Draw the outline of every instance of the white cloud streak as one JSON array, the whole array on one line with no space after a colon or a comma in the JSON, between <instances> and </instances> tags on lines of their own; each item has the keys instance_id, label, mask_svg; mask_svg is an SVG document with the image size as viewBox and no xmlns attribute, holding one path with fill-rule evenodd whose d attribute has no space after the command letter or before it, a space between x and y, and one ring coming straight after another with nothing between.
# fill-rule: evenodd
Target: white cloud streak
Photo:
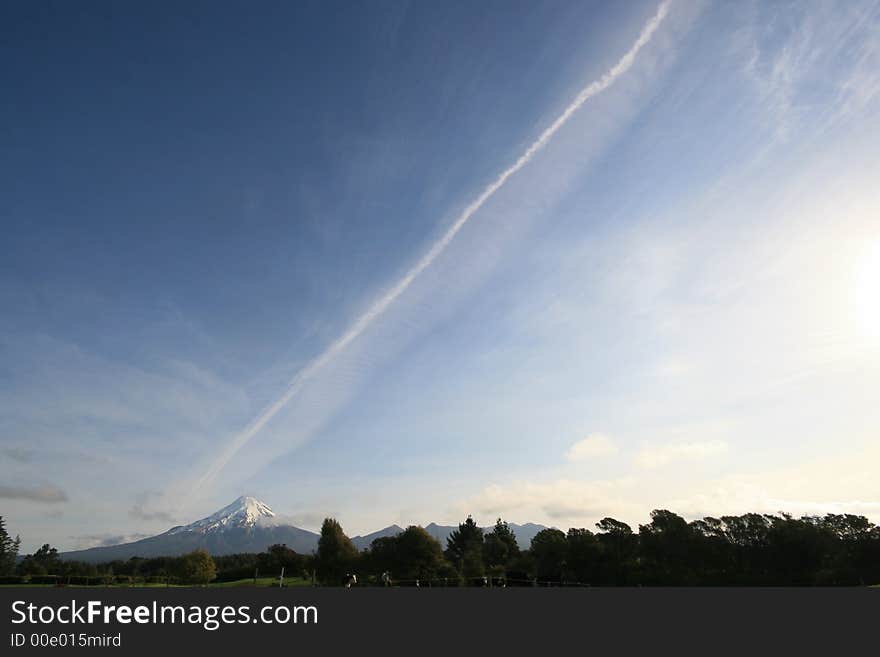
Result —
<instances>
[{"instance_id":1,"label":"white cloud streak","mask_svg":"<svg viewBox=\"0 0 880 657\"><path fill-rule=\"evenodd\" d=\"M464 226L507 182L510 178L526 166L552 139L555 135L588 100L603 92L631 68L639 52L650 40L668 13L671 0L665 0L659 6L654 16L644 25L637 40L612 68L583 89L548 128L532 143L514 163L506 169L473 201L468 205L443 235L404 276L355 321L349 329L295 375L282 395L265 409L228 443L195 484L194 489L198 490L211 482L240 450L244 447L296 396L306 383L331 362L376 321L444 251Z\"/></svg>"}]
</instances>

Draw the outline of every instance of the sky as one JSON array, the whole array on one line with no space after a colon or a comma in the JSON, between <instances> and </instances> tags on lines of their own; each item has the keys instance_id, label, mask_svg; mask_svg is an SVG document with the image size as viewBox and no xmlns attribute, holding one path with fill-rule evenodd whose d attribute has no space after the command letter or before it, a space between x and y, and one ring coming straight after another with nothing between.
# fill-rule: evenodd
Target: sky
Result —
<instances>
[{"instance_id":1,"label":"sky","mask_svg":"<svg viewBox=\"0 0 880 657\"><path fill-rule=\"evenodd\" d=\"M880 522L880 176L880 7L876 2L555 2L87 3L12 2L0 11L0 454L0 512L27 552L46 542L65 550L107 544L160 532L206 515L247 493L309 530L333 514L351 536L389 525L505 520L587 528L608 515L638 526L658 507L692 518L743 512L858 513Z\"/></svg>"}]
</instances>

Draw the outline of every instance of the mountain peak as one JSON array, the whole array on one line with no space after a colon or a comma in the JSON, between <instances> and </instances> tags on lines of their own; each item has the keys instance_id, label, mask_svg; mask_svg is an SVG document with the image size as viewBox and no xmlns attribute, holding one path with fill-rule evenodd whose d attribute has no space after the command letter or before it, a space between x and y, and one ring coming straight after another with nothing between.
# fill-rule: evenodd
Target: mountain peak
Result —
<instances>
[{"instance_id":1,"label":"mountain peak","mask_svg":"<svg viewBox=\"0 0 880 657\"><path fill-rule=\"evenodd\" d=\"M230 504L211 515L188 525L174 528L171 532L176 533L187 531L194 531L202 533L210 533L227 529L252 527L257 524L261 524L274 518L275 514L269 506L256 498L249 496L241 496Z\"/></svg>"},{"instance_id":2,"label":"mountain peak","mask_svg":"<svg viewBox=\"0 0 880 657\"><path fill-rule=\"evenodd\" d=\"M243 513L249 518L255 519L261 517L273 517L276 515L268 505L256 498L249 496L240 496L229 506L224 509L227 510L234 506L237 511Z\"/></svg>"},{"instance_id":3,"label":"mountain peak","mask_svg":"<svg viewBox=\"0 0 880 657\"><path fill-rule=\"evenodd\" d=\"M257 498L250 496L240 496L229 506L231 507L235 506L241 509L255 511L274 517L274 513L269 506Z\"/></svg>"}]
</instances>

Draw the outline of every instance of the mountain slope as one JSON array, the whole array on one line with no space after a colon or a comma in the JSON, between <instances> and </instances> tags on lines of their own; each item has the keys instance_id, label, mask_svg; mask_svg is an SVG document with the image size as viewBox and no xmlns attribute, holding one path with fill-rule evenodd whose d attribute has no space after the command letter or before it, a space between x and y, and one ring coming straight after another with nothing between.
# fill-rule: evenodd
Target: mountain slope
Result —
<instances>
[{"instance_id":1,"label":"mountain slope","mask_svg":"<svg viewBox=\"0 0 880 657\"><path fill-rule=\"evenodd\" d=\"M546 528L545 526L533 523L527 523L520 525L513 523L508 523L510 528L514 535L520 549L524 550L529 548L532 540L537 533ZM458 526L449 526L439 525L433 522L425 527L425 530L438 541L445 550L447 545L447 540L452 531L456 530ZM495 526L483 527L484 532L489 533Z\"/></svg>"},{"instance_id":2,"label":"mountain slope","mask_svg":"<svg viewBox=\"0 0 880 657\"><path fill-rule=\"evenodd\" d=\"M240 497L231 504L208 516L187 525L176 526L161 534L132 542L61 553L61 558L96 563L142 557L175 556L201 548L214 555L264 551L273 544L284 544L302 555L317 551L319 534L299 528L277 516L268 505L252 497ZM352 542L358 550L365 550L377 538L397 535L404 530L397 525L392 525L366 535L353 537ZM545 526L528 523L523 525L509 524L521 549L528 549L532 539ZM458 526L444 526L431 523L424 528L446 549L447 537Z\"/></svg>"},{"instance_id":3,"label":"mountain slope","mask_svg":"<svg viewBox=\"0 0 880 657\"><path fill-rule=\"evenodd\" d=\"M355 547L360 551L369 548L373 540L378 538L395 536L403 532L403 528L399 527L397 524L392 525L363 536L358 535L351 539Z\"/></svg>"},{"instance_id":4,"label":"mountain slope","mask_svg":"<svg viewBox=\"0 0 880 657\"><path fill-rule=\"evenodd\" d=\"M213 555L220 555L244 552L262 552L272 544L281 543L300 553L310 553L317 549L318 534L281 522L267 505L251 497L240 497L228 506L209 516L188 525L174 527L164 533L129 543L62 553L62 558L90 562L101 562L134 557L176 556L200 548L205 549Z\"/></svg>"}]
</instances>

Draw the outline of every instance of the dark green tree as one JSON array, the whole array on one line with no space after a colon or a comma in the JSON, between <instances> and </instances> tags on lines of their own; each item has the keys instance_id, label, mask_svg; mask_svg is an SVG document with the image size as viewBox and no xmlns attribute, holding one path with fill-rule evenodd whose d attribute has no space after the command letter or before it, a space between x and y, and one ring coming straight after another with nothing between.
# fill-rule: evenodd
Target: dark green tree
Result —
<instances>
[{"instance_id":1,"label":"dark green tree","mask_svg":"<svg viewBox=\"0 0 880 657\"><path fill-rule=\"evenodd\" d=\"M267 553L256 554L242 553L218 555L213 557L217 568L217 581L228 581L239 580L253 577L258 568L260 572L271 575L277 573L275 560ZM142 572L146 575L148 570L152 570L153 562L157 566L155 576L162 576L168 574L164 566L158 560L147 559L141 567ZM302 567L299 571L289 573L294 576L302 576ZM264 567L263 563L270 564L268 567Z\"/></svg>"},{"instance_id":2,"label":"dark green tree","mask_svg":"<svg viewBox=\"0 0 880 657\"><path fill-rule=\"evenodd\" d=\"M446 557L453 566L457 568L468 584L473 584L484 575L485 570L483 562L483 530L477 526L472 517L468 516L464 523L459 524L458 529L452 531L447 541Z\"/></svg>"},{"instance_id":3,"label":"dark green tree","mask_svg":"<svg viewBox=\"0 0 880 657\"><path fill-rule=\"evenodd\" d=\"M515 536L508 524L499 518L492 530L486 534L484 538L483 553L484 563L491 568L497 568L506 573L508 565L519 556L520 552Z\"/></svg>"},{"instance_id":4,"label":"dark green tree","mask_svg":"<svg viewBox=\"0 0 880 657\"><path fill-rule=\"evenodd\" d=\"M698 583L693 578L691 554L693 530L683 518L668 510L653 510L651 514L651 524L641 525L639 529L640 548L643 561L645 581L652 584L667 585L681 585Z\"/></svg>"},{"instance_id":5,"label":"dark green tree","mask_svg":"<svg viewBox=\"0 0 880 657\"><path fill-rule=\"evenodd\" d=\"M567 575L577 582L588 584L595 584L599 582L598 574L601 562L601 548L596 536L590 531L586 529L570 528L566 536L567 544Z\"/></svg>"},{"instance_id":6,"label":"dark green tree","mask_svg":"<svg viewBox=\"0 0 880 657\"><path fill-rule=\"evenodd\" d=\"M535 535L531 542L530 550L534 559L535 575L539 580L551 582L561 582L565 577L565 570L567 566L568 546L566 535L560 530L553 528L542 530Z\"/></svg>"},{"instance_id":7,"label":"dark green tree","mask_svg":"<svg viewBox=\"0 0 880 657\"><path fill-rule=\"evenodd\" d=\"M730 578L734 565L734 556L732 548L725 535L725 527L722 520L712 517L706 517L700 520L696 520L689 523L692 532L691 539L691 557L696 573L697 583L707 585L726 585L731 584Z\"/></svg>"},{"instance_id":8,"label":"dark green tree","mask_svg":"<svg viewBox=\"0 0 880 657\"><path fill-rule=\"evenodd\" d=\"M435 578L444 570L445 563L441 544L420 526L411 526L394 538L396 544L395 553L395 565L392 571L398 579L418 579L423 582L427 582Z\"/></svg>"},{"instance_id":9,"label":"dark green tree","mask_svg":"<svg viewBox=\"0 0 880 657\"><path fill-rule=\"evenodd\" d=\"M595 525L602 532L596 535L597 540L601 548L602 560L602 566L599 570L596 584L609 585L627 585L635 583L635 562L637 557L638 543L638 538L627 524L607 516Z\"/></svg>"},{"instance_id":10,"label":"dark green tree","mask_svg":"<svg viewBox=\"0 0 880 657\"><path fill-rule=\"evenodd\" d=\"M399 563L397 555L397 536L384 536L373 540L366 555L369 571L377 577L377 582L382 582L381 578L381 574L387 572L393 578L399 578L398 567Z\"/></svg>"},{"instance_id":11,"label":"dark green tree","mask_svg":"<svg viewBox=\"0 0 880 657\"><path fill-rule=\"evenodd\" d=\"M828 563L827 556L833 547L834 539L833 533L823 526L819 518L807 516L797 519L783 513L772 521L767 537L767 550L771 569L774 574L771 584L788 585L809 585L817 583L817 577ZM827 573L823 573L822 578L828 578Z\"/></svg>"},{"instance_id":12,"label":"dark green tree","mask_svg":"<svg viewBox=\"0 0 880 657\"><path fill-rule=\"evenodd\" d=\"M216 578L217 572L216 565L210 554L205 549L198 549L180 557L176 573L182 582L189 584L205 585Z\"/></svg>"},{"instance_id":13,"label":"dark green tree","mask_svg":"<svg viewBox=\"0 0 880 657\"><path fill-rule=\"evenodd\" d=\"M509 546L495 534L491 532L485 535L483 545L483 561L487 568L494 572L496 571L505 572L505 567L511 558L509 554Z\"/></svg>"},{"instance_id":14,"label":"dark green tree","mask_svg":"<svg viewBox=\"0 0 880 657\"><path fill-rule=\"evenodd\" d=\"M833 554L831 567L834 572L834 578L829 583L847 585L862 585L872 582L880 582L880 542L873 537L876 532L880 538L879 530L866 517L847 514L827 514L821 522L837 541L837 549Z\"/></svg>"},{"instance_id":15,"label":"dark green tree","mask_svg":"<svg viewBox=\"0 0 880 657\"><path fill-rule=\"evenodd\" d=\"M26 556L21 562L18 567L18 573L25 575L56 575L61 574L62 564L56 548L51 547L49 544L44 544L34 553Z\"/></svg>"},{"instance_id":16,"label":"dark green tree","mask_svg":"<svg viewBox=\"0 0 880 657\"><path fill-rule=\"evenodd\" d=\"M20 537L16 536L14 539L9 536L4 518L0 515L0 575L9 575L13 573L15 569L17 557L20 545Z\"/></svg>"},{"instance_id":17,"label":"dark green tree","mask_svg":"<svg viewBox=\"0 0 880 657\"><path fill-rule=\"evenodd\" d=\"M770 565L768 559L767 542L772 516L753 513L747 513L740 516L722 516L723 531L731 553L733 578L737 584L744 585L768 584L772 578L769 572Z\"/></svg>"},{"instance_id":18,"label":"dark green tree","mask_svg":"<svg viewBox=\"0 0 880 657\"><path fill-rule=\"evenodd\" d=\"M354 569L359 555L357 550L349 538L344 532L339 522L333 518L326 518L322 525L316 558L316 566L319 579L324 585L334 585L341 584L345 575Z\"/></svg>"},{"instance_id":19,"label":"dark green tree","mask_svg":"<svg viewBox=\"0 0 880 657\"><path fill-rule=\"evenodd\" d=\"M256 567L259 568L259 572L269 575L280 575L283 568L286 577L297 577L303 574L305 561L303 556L294 551L285 544L273 544L267 548L265 552L258 555Z\"/></svg>"}]
</instances>

